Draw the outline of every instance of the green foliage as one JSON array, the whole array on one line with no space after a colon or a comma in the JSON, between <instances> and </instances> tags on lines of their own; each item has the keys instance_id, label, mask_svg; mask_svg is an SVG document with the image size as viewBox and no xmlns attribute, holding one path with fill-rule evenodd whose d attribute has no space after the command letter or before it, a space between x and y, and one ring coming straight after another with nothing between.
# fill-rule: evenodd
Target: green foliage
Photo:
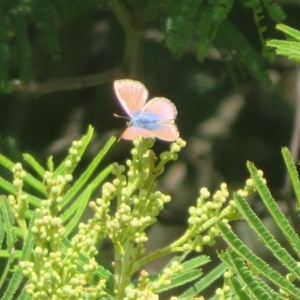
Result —
<instances>
[{"instance_id":1,"label":"green foliage","mask_svg":"<svg viewBox=\"0 0 300 300\"><path fill-rule=\"evenodd\" d=\"M96 11L100 4L110 8L113 13L125 30L126 45L123 64L131 64L124 69L134 71L138 64L141 37L140 31L147 26L148 21L152 21L152 26L157 26L160 30L162 23L166 30L166 44L175 57L180 58L188 45L196 45L198 61L203 61L209 49L213 47L217 49L225 60L234 80L240 77L238 73L241 69L244 74L248 73L258 80L268 82L263 63L256 53L256 49L249 43L247 35L243 34L230 23L228 16L236 4L233 0L211 0L207 1L197 0L164 1L156 0L138 1L118 0L111 1L105 0L89 0L85 1L75 0L57 0L53 1L47 0L3 0L0 4L0 87L3 92L11 92L15 86L9 81L8 70L13 47L17 49L18 55L19 79L23 82L28 82L31 78L32 50L27 30L32 23L38 30L45 48L54 60L60 57L61 48L59 38L59 34L64 27L69 25L71 21ZM281 6L275 0L243 0L244 6L253 11L253 17L262 46L264 54L271 59L271 55L265 47L266 24L261 24L267 15L276 23L282 22L286 16ZM231 34L230 44L226 38Z\"/></svg>"},{"instance_id":2,"label":"green foliage","mask_svg":"<svg viewBox=\"0 0 300 300\"><path fill-rule=\"evenodd\" d=\"M300 239L273 198L266 184L266 182L261 171L257 170L253 164L248 163L248 168L251 175L251 180L247 183L254 186L273 219L287 241L283 246L278 242L250 207L242 193L236 193L234 197L236 202L237 208L244 218L260 239L286 271L286 275L282 275L271 266L256 255L224 224L219 225L222 235L230 247L228 251L220 255L221 259L227 264L230 269L230 275L227 276L228 280L227 285L231 287L230 291L224 288L223 291L218 291L229 297L233 296L239 299L245 299L245 292L249 299L300 299L300 288L294 283L295 279L300 278L299 262L300 252ZM288 150L285 147L282 152L287 168L291 178L298 204L300 201L300 184L297 172L291 156ZM290 254L292 249L294 255Z\"/></svg>"},{"instance_id":3,"label":"green foliage","mask_svg":"<svg viewBox=\"0 0 300 300\"><path fill-rule=\"evenodd\" d=\"M246 78L246 67L253 77L263 82L269 82L269 76L264 72L262 72L263 62L261 58L255 50L251 46L242 34L228 21L224 21L222 25L218 31L216 35L215 42L228 69L230 74L233 81L237 84L236 79L238 78L238 74L242 74Z\"/></svg>"},{"instance_id":4,"label":"green foliage","mask_svg":"<svg viewBox=\"0 0 300 300\"><path fill-rule=\"evenodd\" d=\"M258 29L258 34L263 47L264 54L271 59L272 59L271 54L265 46L266 41L265 40L264 35L268 28L264 25L262 25L262 22L264 18L263 9L263 4L270 17L277 23L281 22L285 20L286 16L284 12L280 6L279 7L278 3L272 0L262 0L264 1L256 0L246 0L245 5L251 9L252 9L254 20Z\"/></svg>"},{"instance_id":5,"label":"green foliage","mask_svg":"<svg viewBox=\"0 0 300 300\"><path fill-rule=\"evenodd\" d=\"M174 1L170 17L167 21L167 34L166 43L174 55L176 57L180 57L183 52L187 42L191 37L191 36L198 12L198 11L201 6L202 1L187 0L183 0L179 1Z\"/></svg>"},{"instance_id":6,"label":"green foliage","mask_svg":"<svg viewBox=\"0 0 300 300\"><path fill-rule=\"evenodd\" d=\"M212 196L206 188L202 188L195 205L189 208L188 225L183 235L166 247L149 252L146 247L147 238L147 229L157 221L157 216L171 197L156 190L157 178L162 174L167 163L178 158L178 154L186 143L180 138L170 145L170 149L157 157L151 148L154 143L154 139L137 139L131 152L132 157L126 161L126 166L115 163L107 167L100 173L95 171L116 140L112 137L89 165L75 180L72 175L92 138L93 128L89 127L87 134L81 140L73 142L68 154L61 164L55 166L53 158L48 157L47 168L38 163L32 155L24 154L24 159L33 171L33 175L19 163L15 163L0 155L0 164L13 173L12 182L0 177L0 187L6 192L1 196L0 209L0 257L4 262L0 280L1 299L74 299L84 298L93 299L157 299L162 292L188 285L177 299L195 299L208 287L221 277L226 269L225 263L214 266L209 273L203 275L202 266L210 264L210 257L200 254L193 258L187 258L192 251L201 253L205 246L213 246L220 233L217 223L221 222L225 224L240 217L224 183ZM108 238L111 242L114 259L107 265L114 265L113 273L100 264L96 259L101 243ZM145 265L159 258L174 253L178 253L157 275L150 275L144 269ZM82 216L88 206L92 209L88 221L83 221ZM254 187L245 186L242 193L251 193ZM98 199L97 191L102 183L101 195ZM110 174L112 178L102 185L103 181Z\"/></svg>"},{"instance_id":7,"label":"green foliage","mask_svg":"<svg viewBox=\"0 0 300 300\"><path fill-rule=\"evenodd\" d=\"M3 156L0 157L0 164L4 167L13 172L14 178L12 184L1 177L0 186L9 194L1 196L0 234L1 246L0 256L7 259L4 270L1 275L0 286L3 295L2 299L16 299L15 293L20 289L20 285L26 274L26 262L32 261L39 262L35 267L35 276L39 276L39 272L43 262L39 260L41 250L45 252L59 250L66 255L68 247L64 246L81 218L91 196L111 171L111 166L106 167L101 173L95 174L96 169L109 149L116 140L112 137L87 168L71 187L68 187L73 179L72 175L93 135L93 128L90 127L81 141L74 141L68 155L58 167L52 170L45 170L30 154L25 154L24 158L37 174L37 177L24 170L20 163L14 163ZM28 297L28 288L18 292L18 300ZM78 261L78 267L85 264L86 256L82 255ZM108 276L102 269L98 267L96 274ZM29 186L35 193L27 192ZM10 278L9 284L5 283L6 278ZM11 277L12 268L14 271Z\"/></svg>"},{"instance_id":8,"label":"green foliage","mask_svg":"<svg viewBox=\"0 0 300 300\"><path fill-rule=\"evenodd\" d=\"M288 37L288 41L278 40L271 40L267 42L267 45L273 47L277 47L276 52L278 55L282 55L287 57L293 60L298 63L300 63L300 31L297 30L283 24L279 24L275 27L285 33Z\"/></svg>"},{"instance_id":9,"label":"green foliage","mask_svg":"<svg viewBox=\"0 0 300 300\"><path fill-rule=\"evenodd\" d=\"M52 1L44 0L46 1L34 0L29 1L30 6L29 7L31 14L33 20L40 31L44 41L45 46L48 52L52 55L53 59L57 59L58 54L60 51L59 42L58 44L57 34L55 30L56 27L51 12L52 9L51 4Z\"/></svg>"}]
</instances>

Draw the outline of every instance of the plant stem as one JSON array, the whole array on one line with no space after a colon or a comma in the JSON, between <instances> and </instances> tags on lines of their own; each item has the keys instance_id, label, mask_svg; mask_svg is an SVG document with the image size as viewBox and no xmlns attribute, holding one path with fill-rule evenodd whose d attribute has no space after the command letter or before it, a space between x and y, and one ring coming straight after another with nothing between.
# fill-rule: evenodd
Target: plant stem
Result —
<instances>
[{"instance_id":1,"label":"plant stem","mask_svg":"<svg viewBox=\"0 0 300 300\"><path fill-rule=\"evenodd\" d=\"M110 0L109 4L115 15L118 20L123 28L125 32L126 43L125 48L124 58L123 62L125 71L130 78L137 79L141 76L141 62L142 44L141 40L142 36L143 28L145 22L145 18L143 12L138 12L137 16L134 18L131 16L124 6L119 3L118 0Z\"/></svg>"}]
</instances>

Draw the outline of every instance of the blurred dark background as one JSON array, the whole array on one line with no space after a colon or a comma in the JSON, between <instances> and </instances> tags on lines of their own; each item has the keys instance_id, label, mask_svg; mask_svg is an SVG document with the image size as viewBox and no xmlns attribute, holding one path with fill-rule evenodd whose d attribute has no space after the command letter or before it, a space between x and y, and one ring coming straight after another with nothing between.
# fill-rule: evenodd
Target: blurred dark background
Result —
<instances>
[{"instance_id":1,"label":"blurred dark background","mask_svg":"<svg viewBox=\"0 0 300 300\"><path fill-rule=\"evenodd\" d=\"M235 84L217 50L213 48L208 51L206 58L202 63L197 60L196 48L192 42L187 44L180 59L175 59L165 44L163 28L164 19L146 22L143 30L139 49L142 57L138 66L139 72L138 80L142 81L149 90L150 96L164 96L174 102L179 112L177 121L181 136L189 144L181 158L189 166L189 172L202 173L193 162L205 154L211 159L213 173L217 173L216 181L226 181L230 186L237 187L241 186L247 176L245 165L246 160L250 160L265 171L270 187L279 189L283 181L284 170L280 152L280 147L289 145L293 128L298 78L298 70L296 65L284 58L278 58L271 64L266 58L264 62L265 70L271 80L269 84L256 81L249 75L237 74L238 85ZM114 95L112 84L114 78L108 78L105 82L92 87L70 90L56 91L42 95L29 92L25 85L18 91L1 95L0 104L0 123L2 148L6 155L10 156L11 142L7 137L12 137L15 141L14 146L22 152L30 152L44 160L50 153L58 157L64 154L72 140L81 136L89 124L95 127L99 146L111 135L119 136L126 125L124 120L113 117L114 113L125 115ZM61 49L61 58L54 61L45 49L39 31L29 17L27 29L32 48L32 65L30 69L30 83L44 84L57 79L71 79L108 72L121 66L124 58L125 39L124 30L110 8L104 5L99 5L62 26L58 26L58 39ZM233 8L230 16L232 20L246 36L263 60L257 31L250 11L240 5ZM122 141L115 146L116 153L112 160L121 160L128 156L131 142ZM9 76L13 79L19 77L17 65L18 57L13 51L16 46L12 38ZM297 25L295 21L299 7L287 2L283 7L288 12L286 23L293 26ZM270 20L266 19L270 38L281 36L274 30L275 24ZM132 77L125 68L115 79ZM165 142L157 142L158 151L167 147ZM197 191L199 187L199 182L195 182ZM206 145L209 149L200 149Z\"/></svg>"},{"instance_id":2,"label":"blurred dark background","mask_svg":"<svg viewBox=\"0 0 300 300\"><path fill-rule=\"evenodd\" d=\"M269 83L256 80L249 74L237 73L234 80L218 51L212 46L203 62L197 61L197 50L192 40L185 46L181 57L176 60L166 45L165 36L166 16L145 22L139 44L138 74L133 75L124 67L125 32L114 12L109 6L100 4L62 25L57 24L58 40L61 48L60 59L54 60L46 51L38 29L28 15L27 30L32 49L32 64L30 68L30 79L18 89L9 94L2 94L0 100L0 114L1 152L14 161L22 160L21 153L30 152L45 166L47 156L52 155L57 165L64 156L71 142L84 134L89 124L95 127L96 134L85 158L87 163L112 135L120 136L126 125L126 120L113 117L114 113L125 115L114 95L112 84L114 79L134 77L144 83L151 96L162 96L170 99L178 109L177 122L181 137L187 141L187 146L181 154L179 160L171 164L159 183L159 187L173 196L173 201L160 218L161 223L172 226L185 224L187 207L193 204L201 187L205 186L214 191L221 182L226 182L231 191L243 187L248 174L245 164L248 159L265 172L269 187L275 195L279 195L284 183L285 170L280 151L281 147L290 145L293 130L300 70L294 63L278 56L272 63L262 55L262 50L252 12L239 2L230 12L230 19L246 37L259 56L270 79ZM93 87L64 90L43 94L30 91L27 84L41 84L60 79L71 79L108 72L115 69L121 70ZM116 161L123 163L130 154L131 142L122 140L115 144L103 165ZM281 3L287 14L286 24L299 29L299 5L287 1ZM9 79L19 78L17 63L19 58L12 38L9 66ZM265 22L268 30L266 34L268 38L284 38L275 29L275 23L266 17ZM157 154L170 146L162 141L157 141L155 147ZM135 11L134 1L124 1L124 5L132 15ZM263 219L265 212L260 212Z\"/></svg>"}]
</instances>

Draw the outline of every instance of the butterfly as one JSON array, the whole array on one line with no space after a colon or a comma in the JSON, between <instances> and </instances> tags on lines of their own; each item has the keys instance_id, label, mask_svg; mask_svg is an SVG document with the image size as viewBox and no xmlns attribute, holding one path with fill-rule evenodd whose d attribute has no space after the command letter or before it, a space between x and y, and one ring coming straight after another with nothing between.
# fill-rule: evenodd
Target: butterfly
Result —
<instances>
[{"instance_id":1,"label":"butterfly","mask_svg":"<svg viewBox=\"0 0 300 300\"><path fill-rule=\"evenodd\" d=\"M128 127L120 137L127 140L136 140L139 136L146 138L155 137L167 141L173 141L178 138L179 134L177 127L174 122L177 114L177 110L174 104L168 99L161 97L157 97L153 98L146 103L148 96L148 91L144 85L140 82L127 79L122 80L116 80L114 83L114 87L115 93L125 112L129 115L130 119L128 123Z\"/></svg>"}]
</instances>

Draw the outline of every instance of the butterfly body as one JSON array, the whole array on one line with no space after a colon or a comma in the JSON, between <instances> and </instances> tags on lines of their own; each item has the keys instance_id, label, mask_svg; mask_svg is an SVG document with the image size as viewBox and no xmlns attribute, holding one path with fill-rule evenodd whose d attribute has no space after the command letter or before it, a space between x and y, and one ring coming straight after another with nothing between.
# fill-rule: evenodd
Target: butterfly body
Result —
<instances>
[{"instance_id":1,"label":"butterfly body","mask_svg":"<svg viewBox=\"0 0 300 300\"><path fill-rule=\"evenodd\" d=\"M132 119L129 123L130 126L134 126L139 128L143 128L149 130L157 130L162 129L165 125L166 124L174 124L174 120L161 120L160 116L154 113L149 112L143 113L138 112L134 112L132 115Z\"/></svg>"},{"instance_id":2,"label":"butterfly body","mask_svg":"<svg viewBox=\"0 0 300 300\"><path fill-rule=\"evenodd\" d=\"M148 96L148 92L144 85L137 81L129 80L118 80L114 82L114 86L117 97L124 109L131 119L128 123L128 127L123 134L122 138L130 140L136 139L140 136L145 138L152 137L156 137L163 140L170 141L177 139L179 134L174 121L177 114L176 106L168 99L161 97L157 97L152 99L146 103Z\"/></svg>"}]
</instances>

